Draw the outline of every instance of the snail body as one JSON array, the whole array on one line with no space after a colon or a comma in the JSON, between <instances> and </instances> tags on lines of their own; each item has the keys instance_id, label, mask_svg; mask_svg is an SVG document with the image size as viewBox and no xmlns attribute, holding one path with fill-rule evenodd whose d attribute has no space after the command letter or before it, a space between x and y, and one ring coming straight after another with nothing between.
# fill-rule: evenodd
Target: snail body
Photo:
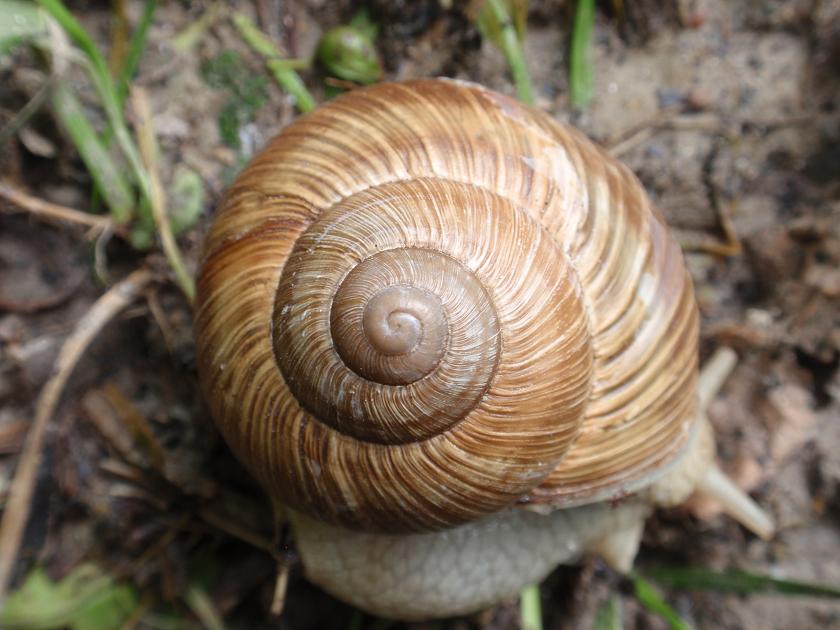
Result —
<instances>
[{"instance_id":1,"label":"snail body","mask_svg":"<svg viewBox=\"0 0 840 630\"><path fill-rule=\"evenodd\" d=\"M287 506L307 574L327 589L377 614L408 618L455 614L486 606L581 552L596 551L629 569L650 506L682 501L713 467L713 450L698 398L698 317L691 281L665 223L633 175L572 128L479 86L444 79L380 85L349 93L291 124L254 159L228 191L207 238L199 280L195 323L200 377L214 419L231 448L272 497ZM495 584L464 590L447 604L420 585L413 604L382 593L379 580L357 578L363 570L395 575L392 562L416 563L416 585L475 570L477 558L458 553L441 562L422 562L473 541L489 563L510 537L532 534L568 551L533 554L551 560L525 563L527 575L501 575Z\"/></svg>"}]
</instances>

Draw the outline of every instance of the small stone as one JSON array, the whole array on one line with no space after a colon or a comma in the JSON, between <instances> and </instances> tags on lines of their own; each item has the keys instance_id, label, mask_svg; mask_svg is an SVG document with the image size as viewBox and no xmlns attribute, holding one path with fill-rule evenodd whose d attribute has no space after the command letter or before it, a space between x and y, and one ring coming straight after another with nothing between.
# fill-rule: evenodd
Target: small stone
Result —
<instances>
[{"instance_id":1,"label":"small stone","mask_svg":"<svg viewBox=\"0 0 840 630\"><path fill-rule=\"evenodd\" d=\"M686 95L684 101L687 108L691 111L699 112L709 109L714 100L710 92L702 88L694 87Z\"/></svg>"}]
</instances>

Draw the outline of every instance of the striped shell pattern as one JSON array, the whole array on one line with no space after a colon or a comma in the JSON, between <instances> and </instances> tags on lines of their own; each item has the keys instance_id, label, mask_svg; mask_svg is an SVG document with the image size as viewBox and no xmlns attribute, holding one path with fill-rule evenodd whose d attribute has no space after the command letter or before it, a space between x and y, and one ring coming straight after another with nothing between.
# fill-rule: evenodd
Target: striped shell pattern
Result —
<instances>
[{"instance_id":1,"label":"striped shell pattern","mask_svg":"<svg viewBox=\"0 0 840 630\"><path fill-rule=\"evenodd\" d=\"M573 129L480 86L446 80L378 85L349 93L292 123L253 160L227 192L207 237L199 280L196 320L200 376L210 410L229 445L271 495L283 503L325 521L356 529L390 532L423 531L453 527L518 503L563 507L616 498L650 483L683 451L695 419L698 319L692 288L679 248L633 174Z\"/></svg>"}]
</instances>

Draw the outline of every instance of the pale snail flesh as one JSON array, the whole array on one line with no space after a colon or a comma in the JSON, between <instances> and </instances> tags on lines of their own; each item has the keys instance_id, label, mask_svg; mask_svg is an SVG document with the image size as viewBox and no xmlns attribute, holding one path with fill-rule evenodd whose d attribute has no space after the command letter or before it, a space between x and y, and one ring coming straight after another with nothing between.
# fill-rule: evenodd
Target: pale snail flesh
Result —
<instances>
[{"instance_id":1,"label":"pale snail flesh","mask_svg":"<svg viewBox=\"0 0 840 630\"><path fill-rule=\"evenodd\" d=\"M338 596L378 615L407 619L454 615L490 606L585 552L599 553L620 569L630 569L646 517L653 506L678 504L699 487L721 499L744 523L764 536L773 530L768 518L720 474L714 463L714 445L698 393L698 315L691 281L678 246L634 175L571 127L482 87L447 79L375 86L346 94L291 124L256 157L228 190L208 235L199 280L195 323L201 382L213 416L230 447L273 498L286 506L307 576Z\"/></svg>"}]
</instances>

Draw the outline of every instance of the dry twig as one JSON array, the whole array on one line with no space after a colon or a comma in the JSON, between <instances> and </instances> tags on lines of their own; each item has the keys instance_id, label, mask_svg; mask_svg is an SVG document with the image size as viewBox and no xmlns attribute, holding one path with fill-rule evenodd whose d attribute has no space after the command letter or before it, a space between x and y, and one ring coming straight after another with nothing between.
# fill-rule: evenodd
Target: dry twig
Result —
<instances>
[{"instance_id":1,"label":"dry twig","mask_svg":"<svg viewBox=\"0 0 840 630\"><path fill-rule=\"evenodd\" d=\"M198 515L204 522L212 527L244 542L258 549L274 555L274 547L269 540L257 533L223 515L211 505L199 509Z\"/></svg>"},{"instance_id":2,"label":"dry twig","mask_svg":"<svg viewBox=\"0 0 840 630\"><path fill-rule=\"evenodd\" d=\"M105 231L116 230L111 217L95 215L40 199L24 192L11 184L0 181L0 197L11 203L14 207L0 206L1 209L14 211L15 207L30 213L35 218L52 222L67 223L73 223L91 228L97 236Z\"/></svg>"},{"instance_id":3,"label":"dry twig","mask_svg":"<svg viewBox=\"0 0 840 630\"><path fill-rule=\"evenodd\" d=\"M166 202L164 192L158 175L155 134L152 119L151 107L145 90L134 85L131 89L131 102L137 119L136 130L139 149L144 166L148 173L150 192L150 201L152 213L165 255L175 275L177 283L192 304L195 293L195 285L185 266L174 236L166 211Z\"/></svg>"},{"instance_id":4,"label":"dry twig","mask_svg":"<svg viewBox=\"0 0 840 630\"><path fill-rule=\"evenodd\" d=\"M724 208L722 204L715 202L714 206L724 238L722 241L705 235L700 236L686 235L681 236L678 241L682 249L686 252L700 252L716 256L727 257L737 256L741 254L743 247L735 229L731 216L731 204Z\"/></svg>"},{"instance_id":5,"label":"dry twig","mask_svg":"<svg viewBox=\"0 0 840 630\"><path fill-rule=\"evenodd\" d=\"M53 374L42 390L37 400L35 417L26 439L10 489L9 496L0 524L0 601L4 600L12 575L13 569L30 511L37 473L40 465L47 427L57 405L64 387L75 366L91 342L110 320L140 295L153 278L152 273L144 268L132 273L101 296L78 322L74 330L64 342L53 369Z\"/></svg>"},{"instance_id":6,"label":"dry twig","mask_svg":"<svg viewBox=\"0 0 840 630\"><path fill-rule=\"evenodd\" d=\"M281 557L277 563L275 586L272 599L271 608L271 614L277 617L282 614L285 604L290 568L289 562L284 558Z\"/></svg>"}]
</instances>

